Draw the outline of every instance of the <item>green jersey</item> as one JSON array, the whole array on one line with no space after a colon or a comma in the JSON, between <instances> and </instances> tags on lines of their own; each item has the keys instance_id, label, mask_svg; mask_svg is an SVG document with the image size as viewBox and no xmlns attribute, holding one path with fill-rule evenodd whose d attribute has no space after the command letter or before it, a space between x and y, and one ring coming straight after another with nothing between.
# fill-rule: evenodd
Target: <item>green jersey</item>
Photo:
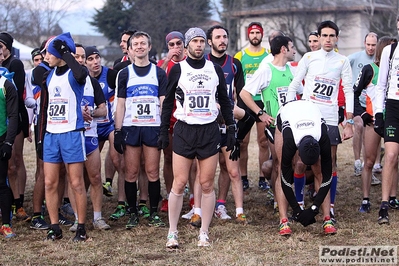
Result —
<instances>
[{"instance_id":1,"label":"green jersey","mask_svg":"<svg viewBox=\"0 0 399 266\"><path fill-rule=\"evenodd\" d=\"M262 90L262 100L264 104L266 113L274 118L276 118L279 110L282 104L286 103L286 95L288 91L288 87L293 79L293 75L291 71L289 66L287 64L284 71L279 70L270 63L268 63L271 70L272 75L268 87Z\"/></svg>"}]
</instances>

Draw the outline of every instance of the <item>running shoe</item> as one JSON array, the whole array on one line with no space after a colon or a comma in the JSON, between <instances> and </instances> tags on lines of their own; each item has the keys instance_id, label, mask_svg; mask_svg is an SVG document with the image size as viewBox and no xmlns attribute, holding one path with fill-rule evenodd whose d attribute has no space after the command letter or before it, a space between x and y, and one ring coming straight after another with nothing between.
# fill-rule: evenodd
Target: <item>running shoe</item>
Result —
<instances>
[{"instance_id":1,"label":"running shoe","mask_svg":"<svg viewBox=\"0 0 399 266\"><path fill-rule=\"evenodd\" d=\"M150 215L150 211L146 205L144 204L139 204L138 208L138 212L140 216L142 216L144 218L148 218Z\"/></svg>"},{"instance_id":2,"label":"running shoe","mask_svg":"<svg viewBox=\"0 0 399 266\"><path fill-rule=\"evenodd\" d=\"M3 224L0 228L0 233L6 238L11 238L16 236L16 235L13 231L10 225L8 224Z\"/></svg>"},{"instance_id":3,"label":"running shoe","mask_svg":"<svg viewBox=\"0 0 399 266\"><path fill-rule=\"evenodd\" d=\"M187 213L181 216L182 218L190 220L194 214L194 207L192 207L190 211Z\"/></svg>"},{"instance_id":4,"label":"running shoe","mask_svg":"<svg viewBox=\"0 0 399 266\"><path fill-rule=\"evenodd\" d=\"M49 224L44 220L43 216L39 215L40 216L34 216L30 224L30 228L33 229L42 230L46 230L50 228Z\"/></svg>"},{"instance_id":5,"label":"running shoe","mask_svg":"<svg viewBox=\"0 0 399 266\"><path fill-rule=\"evenodd\" d=\"M149 218L149 226L156 227L165 227L166 224L163 222L157 214L157 213L154 212Z\"/></svg>"},{"instance_id":6,"label":"running shoe","mask_svg":"<svg viewBox=\"0 0 399 266\"><path fill-rule=\"evenodd\" d=\"M93 221L93 225L94 229L103 230L108 230L112 228L105 222L105 221L103 217L101 217Z\"/></svg>"},{"instance_id":7,"label":"running shoe","mask_svg":"<svg viewBox=\"0 0 399 266\"><path fill-rule=\"evenodd\" d=\"M377 163L379 164L375 164L373 167L372 172L375 173L379 174L382 173L382 168L381 164Z\"/></svg>"},{"instance_id":8,"label":"running shoe","mask_svg":"<svg viewBox=\"0 0 399 266\"><path fill-rule=\"evenodd\" d=\"M128 221L126 225L126 229L129 230L135 227L137 227L138 223L139 223L139 219L137 215L135 213L131 213Z\"/></svg>"},{"instance_id":9,"label":"running shoe","mask_svg":"<svg viewBox=\"0 0 399 266\"><path fill-rule=\"evenodd\" d=\"M160 210L162 212L168 212L168 199L162 199L162 204Z\"/></svg>"},{"instance_id":10,"label":"running shoe","mask_svg":"<svg viewBox=\"0 0 399 266\"><path fill-rule=\"evenodd\" d=\"M200 247L207 247L211 245L209 241L209 238L207 233L205 232L200 232L198 239L198 243L197 246Z\"/></svg>"},{"instance_id":11,"label":"running shoe","mask_svg":"<svg viewBox=\"0 0 399 266\"><path fill-rule=\"evenodd\" d=\"M47 238L45 239L53 241L62 239L63 237L61 228L59 232L57 232L52 229L50 229L47 234Z\"/></svg>"},{"instance_id":12,"label":"running shoe","mask_svg":"<svg viewBox=\"0 0 399 266\"><path fill-rule=\"evenodd\" d=\"M364 213L369 213L370 211L371 205L369 201L365 200L363 200L361 205L359 209L359 212Z\"/></svg>"},{"instance_id":13,"label":"running shoe","mask_svg":"<svg viewBox=\"0 0 399 266\"><path fill-rule=\"evenodd\" d=\"M381 181L373 174L372 173L371 184L373 186L382 184L381 183Z\"/></svg>"},{"instance_id":14,"label":"running shoe","mask_svg":"<svg viewBox=\"0 0 399 266\"><path fill-rule=\"evenodd\" d=\"M244 191L248 189L249 189L249 183L248 179L244 179L246 180L242 180L243 185L243 189Z\"/></svg>"},{"instance_id":15,"label":"running shoe","mask_svg":"<svg viewBox=\"0 0 399 266\"><path fill-rule=\"evenodd\" d=\"M102 184L103 190L103 194L108 197L112 197L113 196L112 187L110 183L111 182L106 182Z\"/></svg>"},{"instance_id":16,"label":"running shoe","mask_svg":"<svg viewBox=\"0 0 399 266\"><path fill-rule=\"evenodd\" d=\"M389 200L389 203L388 204L390 208L398 210L399 208L399 200L395 199L396 200Z\"/></svg>"},{"instance_id":17,"label":"running shoe","mask_svg":"<svg viewBox=\"0 0 399 266\"><path fill-rule=\"evenodd\" d=\"M74 211L71 205L71 203L67 203L65 204L64 204L61 206L61 210L65 215L70 216L74 216Z\"/></svg>"},{"instance_id":18,"label":"running shoe","mask_svg":"<svg viewBox=\"0 0 399 266\"><path fill-rule=\"evenodd\" d=\"M82 229L78 229L76 232L76 234L74 238L73 237L73 242L84 242L86 241L88 237L87 238L86 230Z\"/></svg>"},{"instance_id":19,"label":"running shoe","mask_svg":"<svg viewBox=\"0 0 399 266\"><path fill-rule=\"evenodd\" d=\"M388 209L386 208L380 208L379 213L378 224L382 225L383 224L389 224L389 220Z\"/></svg>"},{"instance_id":20,"label":"running shoe","mask_svg":"<svg viewBox=\"0 0 399 266\"><path fill-rule=\"evenodd\" d=\"M290 227L290 223L287 218L283 218L285 219L282 219L280 224L279 227L279 234L282 236L288 236L292 234L292 231Z\"/></svg>"},{"instance_id":21,"label":"running shoe","mask_svg":"<svg viewBox=\"0 0 399 266\"><path fill-rule=\"evenodd\" d=\"M354 166L354 175L356 176L360 176L362 171L362 164L361 160L356 160Z\"/></svg>"},{"instance_id":22,"label":"running shoe","mask_svg":"<svg viewBox=\"0 0 399 266\"><path fill-rule=\"evenodd\" d=\"M111 214L109 219L115 221L122 217L126 215L126 206L124 205L118 205L115 210L114 213Z\"/></svg>"},{"instance_id":23,"label":"running shoe","mask_svg":"<svg viewBox=\"0 0 399 266\"><path fill-rule=\"evenodd\" d=\"M230 219L232 218L227 214L227 211L224 205L222 204L220 205L216 208L215 209L214 213L215 217L223 220Z\"/></svg>"},{"instance_id":24,"label":"running shoe","mask_svg":"<svg viewBox=\"0 0 399 266\"><path fill-rule=\"evenodd\" d=\"M270 189L270 187L267 181L265 180L259 180L258 186L260 190L265 191Z\"/></svg>"},{"instance_id":25,"label":"running shoe","mask_svg":"<svg viewBox=\"0 0 399 266\"><path fill-rule=\"evenodd\" d=\"M334 225L334 223L331 219L330 216L327 216L324 218L323 227L324 234L328 235L332 235L336 234L337 230Z\"/></svg>"},{"instance_id":26,"label":"running shoe","mask_svg":"<svg viewBox=\"0 0 399 266\"><path fill-rule=\"evenodd\" d=\"M59 224L62 225L67 226L71 226L75 223L69 220L64 216L60 213L59 214Z\"/></svg>"},{"instance_id":27,"label":"running shoe","mask_svg":"<svg viewBox=\"0 0 399 266\"><path fill-rule=\"evenodd\" d=\"M23 207L21 207L16 211L15 216L17 219L17 220L21 221L28 222L32 219L31 218L25 211Z\"/></svg>"},{"instance_id":28,"label":"running shoe","mask_svg":"<svg viewBox=\"0 0 399 266\"><path fill-rule=\"evenodd\" d=\"M178 231L174 231L176 232L170 232L168 233L166 247L169 248L174 249L179 247L178 240Z\"/></svg>"},{"instance_id":29,"label":"running shoe","mask_svg":"<svg viewBox=\"0 0 399 266\"><path fill-rule=\"evenodd\" d=\"M247 224L247 219L245 214L239 214L236 216L236 220L238 223Z\"/></svg>"},{"instance_id":30,"label":"running shoe","mask_svg":"<svg viewBox=\"0 0 399 266\"><path fill-rule=\"evenodd\" d=\"M189 223L191 224L189 225L193 225L192 226L200 228L201 226L201 216L197 214L194 214L191 218Z\"/></svg>"},{"instance_id":31,"label":"running shoe","mask_svg":"<svg viewBox=\"0 0 399 266\"><path fill-rule=\"evenodd\" d=\"M77 230L78 224L78 220L75 220L74 224L69 228L69 231L72 232L76 232Z\"/></svg>"}]
</instances>

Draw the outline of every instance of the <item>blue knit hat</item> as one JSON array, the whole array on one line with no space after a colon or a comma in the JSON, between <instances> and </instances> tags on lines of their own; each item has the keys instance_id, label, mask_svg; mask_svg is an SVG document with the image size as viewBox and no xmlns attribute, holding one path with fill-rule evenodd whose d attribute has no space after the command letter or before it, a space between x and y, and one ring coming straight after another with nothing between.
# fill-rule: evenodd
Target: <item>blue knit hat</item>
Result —
<instances>
[{"instance_id":1,"label":"blue knit hat","mask_svg":"<svg viewBox=\"0 0 399 266\"><path fill-rule=\"evenodd\" d=\"M52 54L56 57L58 58L62 58L61 54L54 48L54 41L57 40L61 40L65 42L69 49L72 53L76 53L76 50L75 43L71 36L69 32L65 32L67 33L64 33L55 37L49 44L47 48L47 51Z\"/></svg>"}]
</instances>

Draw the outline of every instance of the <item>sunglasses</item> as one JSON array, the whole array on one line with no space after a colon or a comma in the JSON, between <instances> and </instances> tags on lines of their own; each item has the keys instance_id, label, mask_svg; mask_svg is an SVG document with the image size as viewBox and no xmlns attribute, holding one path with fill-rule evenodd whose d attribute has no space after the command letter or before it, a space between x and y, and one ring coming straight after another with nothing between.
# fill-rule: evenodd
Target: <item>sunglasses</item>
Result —
<instances>
[{"instance_id":1,"label":"sunglasses","mask_svg":"<svg viewBox=\"0 0 399 266\"><path fill-rule=\"evenodd\" d=\"M177 46L178 46L182 45L182 41L178 41L174 43L173 42L169 42L168 45L168 46L173 47L176 45Z\"/></svg>"}]
</instances>

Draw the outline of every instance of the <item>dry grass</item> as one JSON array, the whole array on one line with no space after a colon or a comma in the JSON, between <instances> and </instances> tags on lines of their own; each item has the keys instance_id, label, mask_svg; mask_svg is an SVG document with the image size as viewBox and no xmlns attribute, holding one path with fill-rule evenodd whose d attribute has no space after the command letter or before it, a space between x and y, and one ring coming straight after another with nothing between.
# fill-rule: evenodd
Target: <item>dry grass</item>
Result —
<instances>
[{"instance_id":1,"label":"dry grass","mask_svg":"<svg viewBox=\"0 0 399 266\"><path fill-rule=\"evenodd\" d=\"M266 194L257 189L257 168L254 158L250 163L249 172L251 187L245 194L244 210L252 222L245 226L237 224L233 221L224 222L213 219L210 231L210 236L214 246L207 248L198 248L195 241L199 230L188 228L186 220L181 219L179 225L181 250L166 252L165 243L168 228L151 228L146 225L145 220L141 220L138 228L128 231L124 229L127 218L117 222L109 222L113 229L104 232L94 231L91 225L92 212L89 208L87 226L93 241L77 244L72 242L73 233L64 228L64 239L56 242L45 242L46 231L29 230L29 223L14 222L14 228L18 237L8 240L0 238L0 265L318 265L318 245L394 245L399 243L399 236L394 229L399 227L399 212L390 211L391 226L380 226L376 223L381 195L381 186L371 188L372 213L368 214L360 214L357 210L362 199L360 177L353 177L353 156L351 141L347 141L338 148L339 158L339 192L336 203L336 214L338 221L338 232L336 236L322 236L321 215L317 217L318 223L305 228L298 224L292 226L293 234L290 238L280 237L278 233L278 217L273 215L272 205L266 205ZM33 144L26 143L25 156L28 173L25 208L30 214L32 211L31 201L34 176L34 159ZM116 205L116 196L104 199L103 215L108 217ZM227 208L232 215L235 209L231 193L229 193ZM188 211L188 199L185 199L183 211ZM257 153L253 147L250 151L253 159ZM161 217L167 222L167 215L162 212Z\"/></svg>"}]
</instances>

